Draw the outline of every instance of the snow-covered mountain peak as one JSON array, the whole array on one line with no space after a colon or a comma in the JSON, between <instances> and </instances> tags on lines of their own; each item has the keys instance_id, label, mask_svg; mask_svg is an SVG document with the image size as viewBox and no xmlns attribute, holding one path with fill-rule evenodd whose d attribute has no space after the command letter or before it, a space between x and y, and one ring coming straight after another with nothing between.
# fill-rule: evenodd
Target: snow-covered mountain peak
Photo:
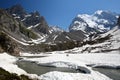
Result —
<instances>
[{"instance_id":1,"label":"snow-covered mountain peak","mask_svg":"<svg viewBox=\"0 0 120 80\"><path fill-rule=\"evenodd\" d=\"M75 17L70 25L69 30L71 31L72 30L76 30L74 31L79 30L80 30L84 32L89 33L85 31L87 31L92 32L90 31L94 32L92 31L94 30L88 31L91 30L86 28L91 28L98 32L104 32L108 31L113 27L115 26L117 22L118 14L117 14L113 12L101 10L99 10L97 11L91 15L85 14L79 14ZM82 25L85 24L87 25Z\"/></svg>"}]
</instances>

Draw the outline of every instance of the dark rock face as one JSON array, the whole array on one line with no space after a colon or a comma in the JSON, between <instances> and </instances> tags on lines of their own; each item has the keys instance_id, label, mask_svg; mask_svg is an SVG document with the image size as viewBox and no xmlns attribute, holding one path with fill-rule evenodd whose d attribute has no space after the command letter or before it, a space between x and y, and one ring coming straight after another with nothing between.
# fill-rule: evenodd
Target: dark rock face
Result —
<instances>
[{"instance_id":1,"label":"dark rock face","mask_svg":"<svg viewBox=\"0 0 120 80\"><path fill-rule=\"evenodd\" d=\"M26 12L23 7L19 4L15 5L10 8L6 9L8 12L9 13L15 16L20 16L21 19L23 19L27 13Z\"/></svg>"},{"instance_id":2,"label":"dark rock face","mask_svg":"<svg viewBox=\"0 0 120 80\"><path fill-rule=\"evenodd\" d=\"M12 7L7 9L8 12L12 15L13 15L14 18L18 19L18 20L23 22L23 23L27 28L30 27L32 27L30 29L39 33L48 34L49 34L49 30L48 29L49 27L46 21L42 15L41 17L38 11L37 11L29 13L27 13L21 5L16 5Z\"/></svg>"},{"instance_id":3,"label":"dark rock face","mask_svg":"<svg viewBox=\"0 0 120 80\"><path fill-rule=\"evenodd\" d=\"M73 31L71 32L66 32L56 33L50 34L50 35L46 41L47 42L55 43L62 42L60 43L64 42L62 43L69 41L82 41L86 38L85 34L81 31Z\"/></svg>"},{"instance_id":4,"label":"dark rock face","mask_svg":"<svg viewBox=\"0 0 120 80\"><path fill-rule=\"evenodd\" d=\"M120 15L117 22L117 26L118 24L120 27Z\"/></svg>"},{"instance_id":5,"label":"dark rock face","mask_svg":"<svg viewBox=\"0 0 120 80\"><path fill-rule=\"evenodd\" d=\"M6 10L12 15L13 15L13 17L24 24L27 29L28 27L28 29L33 31L41 35L47 34L48 35L48 39L47 37L46 42L57 42L62 41L60 42L69 41L75 41L73 40L77 41L81 41L86 37L84 33L85 32L79 31L73 31L67 32L59 31L59 30L52 33L50 33L50 29L51 30L46 21L44 17L40 15L38 11L33 12L29 13L26 12L22 7L23 6L17 5L16 5ZM89 31L93 29L86 28L86 31ZM21 31L22 33L26 34L25 32ZM78 18L77 18L77 20L82 20ZM85 23L83 20L81 21L84 23ZM88 27L88 25L85 26ZM19 10L18 12L16 11ZM90 30L87 30L88 29Z\"/></svg>"},{"instance_id":6,"label":"dark rock face","mask_svg":"<svg viewBox=\"0 0 120 80\"><path fill-rule=\"evenodd\" d=\"M0 48L1 48L0 52L7 52L11 54L12 55L19 55L19 50L17 44L8 36L4 33L2 32L0 32Z\"/></svg>"},{"instance_id":7,"label":"dark rock face","mask_svg":"<svg viewBox=\"0 0 120 80\"><path fill-rule=\"evenodd\" d=\"M48 34L49 34L49 27L43 16L41 16L39 20L39 24L38 22L39 25L33 28L32 29L39 33Z\"/></svg>"},{"instance_id":8,"label":"dark rock face","mask_svg":"<svg viewBox=\"0 0 120 80\"><path fill-rule=\"evenodd\" d=\"M28 29L26 29L26 28L22 22L18 21L15 19L8 13L4 10L2 9L0 9L0 52L7 52L13 55L18 55L19 53L19 49L21 49L17 46L19 46L18 41L21 41L22 43L22 39L27 40L25 41L30 41L31 39L35 39L39 37L32 31Z\"/></svg>"},{"instance_id":9,"label":"dark rock face","mask_svg":"<svg viewBox=\"0 0 120 80\"><path fill-rule=\"evenodd\" d=\"M15 20L14 20L12 16L8 14L5 10L0 9L0 29L7 32L12 32L18 34L16 33L20 33L18 32L19 30L19 26L18 25L19 23Z\"/></svg>"},{"instance_id":10,"label":"dark rock face","mask_svg":"<svg viewBox=\"0 0 120 80\"><path fill-rule=\"evenodd\" d=\"M19 40L22 38L26 40L30 40L30 38L37 38L37 35L33 32L30 30L26 29L26 28L23 24L22 22L16 20L9 14L4 10L0 10L0 27L1 31L3 31L10 35L11 36Z\"/></svg>"},{"instance_id":11,"label":"dark rock face","mask_svg":"<svg viewBox=\"0 0 120 80\"><path fill-rule=\"evenodd\" d=\"M25 15L27 16L23 18L26 19L22 21L27 27L36 25L37 24L40 22L40 14L36 11L37 12L32 12L32 13Z\"/></svg>"},{"instance_id":12,"label":"dark rock face","mask_svg":"<svg viewBox=\"0 0 120 80\"><path fill-rule=\"evenodd\" d=\"M104 39L100 39L96 41L92 41L92 38L98 37L99 33L100 32L98 28L94 28L90 27L90 26L86 20L79 16L75 17L72 22L69 29L71 30L68 32L60 29L56 27L53 28L49 27L44 17L39 14L39 12L35 11L36 12L27 13L21 5L16 5L12 7L5 10L0 9L0 47L0 52L7 52L13 55L17 54L19 53L19 49L23 51L30 51L34 53L35 52L49 51L62 50L71 49L75 47L80 47L87 44L94 44L101 41L103 42ZM99 19L105 18L100 16L102 15L97 15ZM27 43L27 45L25 45L17 41L19 41ZM120 25L120 17L118 19L118 23L116 24ZM86 38L89 39L88 41L84 42ZM107 15L106 19L110 18ZM86 17L85 15L84 17ZM43 39L43 43L42 41Z\"/></svg>"}]
</instances>

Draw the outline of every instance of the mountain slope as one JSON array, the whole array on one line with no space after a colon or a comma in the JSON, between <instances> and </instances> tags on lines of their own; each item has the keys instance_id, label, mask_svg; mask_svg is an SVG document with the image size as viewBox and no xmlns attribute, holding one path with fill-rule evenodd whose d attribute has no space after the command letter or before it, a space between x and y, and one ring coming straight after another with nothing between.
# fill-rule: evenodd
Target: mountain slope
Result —
<instances>
[{"instance_id":1,"label":"mountain slope","mask_svg":"<svg viewBox=\"0 0 120 80\"><path fill-rule=\"evenodd\" d=\"M83 43L83 44L79 49L80 52L86 52L90 53L90 52L94 53L103 52L116 51L120 51L120 18L119 16L117 23L117 25L109 31L107 33L101 34L95 37L84 42Z\"/></svg>"},{"instance_id":2,"label":"mountain slope","mask_svg":"<svg viewBox=\"0 0 120 80\"><path fill-rule=\"evenodd\" d=\"M9 41L10 44L7 44L8 42L3 42L6 43L9 47L9 45L12 46L11 44L17 44L16 48L18 48L22 51L30 51L34 53L34 52L49 51L62 50L71 49L75 47L79 47L83 46L85 47L82 47L81 52L87 51L94 52L98 52L115 50L119 50L119 45L118 47L119 41L119 36L118 34L120 33L119 29L120 23L119 17L118 20L118 24L117 21L117 14L105 11L98 11L93 14L94 15L89 15L85 14L76 16L73 20L70 26L70 31L68 32L63 30L56 26L49 26L43 16L40 15L37 11L29 13L26 12L22 6L18 5L16 5L12 7L5 10L0 9L0 31L1 33L5 33L9 39L8 41ZM5 51L5 49L3 49L3 45L4 44L0 43L0 51ZM113 28L112 27L116 25L117 23L117 26ZM109 31L106 33L104 32ZM7 47L6 47L7 49L9 48Z\"/></svg>"},{"instance_id":3,"label":"mountain slope","mask_svg":"<svg viewBox=\"0 0 120 80\"><path fill-rule=\"evenodd\" d=\"M29 29L34 31L38 33L49 34L49 30L48 29L49 27L46 21L42 15L41 17L38 11L37 11L29 13L26 11L24 9L21 5L17 4L18 5L15 5L10 8L6 9L8 13L9 13L16 19L23 22L24 25Z\"/></svg>"},{"instance_id":4,"label":"mountain slope","mask_svg":"<svg viewBox=\"0 0 120 80\"><path fill-rule=\"evenodd\" d=\"M37 34L30 30L26 28L24 24L22 22L18 21L12 17L9 13L6 12L6 10L0 9L0 52L7 52L14 55L19 54L19 51L21 47L18 45L27 45L25 44L30 45L25 42L27 41L31 41L32 39L36 39L40 37L37 35Z\"/></svg>"},{"instance_id":5,"label":"mountain slope","mask_svg":"<svg viewBox=\"0 0 120 80\"><path fill-rule=\"evenodd\" d=\"M9 14L4 10L2 9L0 9L0 27L1 25L0 30L3 31L8 34L12 37L16 38L16 39L20 40L24 39L25 40L30 40L30 37L32 39L36 39L38 37L35 33L30 30L26 29L24 25L23 26L22 22L20 22L15 19Z\"/></svg>"},{"instance_id":6,"label":"mountain slope","mask_svg":"<svg viewBox=\"0 0 120 80\"><path fill-rule=\"evenodd\" d=\"M39 39L29 42L31 41L28 42L33 43L41 44L39 43L43 42L57 42L72 41L81 41L86 38L86 33L81 31L77 32L79 31L73 31L67 32L57 27L51 26L53 27L49 27L44 17L39 14L40 13L36 11L34 12L29 13L25 11L23 7L20 5L15 5L10 8L6 9L8 13L10 13L16 20L20 22L29 30L30 30L39 36ZM91 28L88 30L92 30ZM88 25L87 28L89 28ZM87 29L86 31L88 31ZM78 35L79 34L81 35Z\"/></svg>"}]
</instances>

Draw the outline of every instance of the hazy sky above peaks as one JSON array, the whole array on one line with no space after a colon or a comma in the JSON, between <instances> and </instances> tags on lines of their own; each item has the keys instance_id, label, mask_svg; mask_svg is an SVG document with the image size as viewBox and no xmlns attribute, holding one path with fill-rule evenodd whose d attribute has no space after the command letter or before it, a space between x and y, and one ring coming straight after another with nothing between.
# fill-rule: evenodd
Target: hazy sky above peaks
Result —
<instances>
[{"instance_id":1,"label":"hazy sky above peaks","mask_svg":"<svg viewBox=\"0 0 120 80\"><path fill-rule=\"evenodd\" d=\"M62 29L67 29L70 24L71 23L73 18L78 14L93 14L95 11L100 10L108 10L112 12L120 13L120 0L0 0L0 8L6 8L11 7L11 6L16 4L20 4L24 7L26 11L30 12L35 11L39 11L42 16L44 16L49 25L59 25L57 26L64 28Z\"/></svg>"}]
</instances>

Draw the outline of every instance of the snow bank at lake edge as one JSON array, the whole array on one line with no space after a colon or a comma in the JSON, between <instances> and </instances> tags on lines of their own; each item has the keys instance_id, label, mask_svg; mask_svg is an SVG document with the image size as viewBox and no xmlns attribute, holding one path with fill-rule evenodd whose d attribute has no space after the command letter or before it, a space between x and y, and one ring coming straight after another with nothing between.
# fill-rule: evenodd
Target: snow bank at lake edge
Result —
<instances>
[{"instance_id":1,"label":"snow bank at lake edge","mask_svg":"<svg viewBox=\"0 0 120 80\"><path fill-rule=\"evenodd\" d=\"M33 79L36 78L37 78L39 77L35 74L28 74L27 72L20 68L15 64L18 59L17 58L6 53L0 53L0 67L11 73L15 73L19 75L22 75L23 74L28 76Z\"/></svg>"}]
</instances>

